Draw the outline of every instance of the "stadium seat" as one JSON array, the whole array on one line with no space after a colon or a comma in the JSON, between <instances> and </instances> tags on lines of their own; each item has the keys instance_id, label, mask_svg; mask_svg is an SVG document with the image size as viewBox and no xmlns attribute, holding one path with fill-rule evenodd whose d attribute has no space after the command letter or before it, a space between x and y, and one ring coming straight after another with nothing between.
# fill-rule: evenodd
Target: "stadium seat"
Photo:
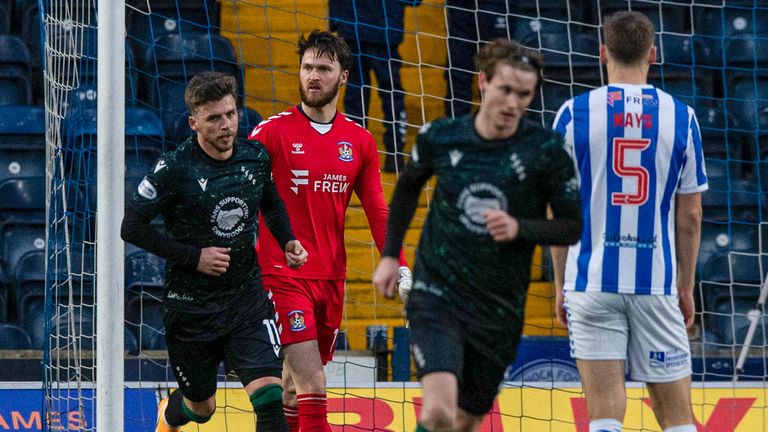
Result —
<instances>
[{"instance_id":1,"label":"stadium seat","mask_svg":"<svg viewBox=\"0 0 768 432\"><path fill-rule=\"evenodd\" d=\"M54 79L69 85L91 85L96 86L97 80L97 50L98 46L97 39L97 30L95 26L86 27L77 32L58 32L51 42L53 47L63 51L67 55L78 59L77 65L68 65L68 67L59 67L54 69ZM136 68L134 66L134 60L133 51L126 40L125 53L125 97L129 107L136 100L137 88Z\"/></svg>"},{"instance_id":2,"label":"stadium seat","mask_svg":"<svg viewBox=\"0 0 768 432\"><path fill-rule=\"evenodd\" d=\"M124 268L125 278L125 289L130 294L140 294L146 292L154 295L160 297L165 280L165 260L134 245L126 243L125 248L125 264Z\"/></svg>"},{"instance_id":3,"label":"stadium seat","mask_svg":"<svg viewBox=\"0 0 768 432\"><path fill-rule=\"evenodd\" d=\"M11 24L12 22L13 0L0 0L0 34L8 34L12 33L12 28Z\"/></svg>"},{"instance_id":4,"label":"stadium seat","mask_svg":"<svg viewBox=\"0 0 768 432\"><path fill-rule=\"evenodd\" d=\"M749 222L760 222L760 214L765 212L763 198L759 192L759 187L754 181L731 179L711 179L710 184L710 189L702 194L702 204L705 220L714 221Z\"/></svg>"},{"instance_id":5,"label":"stadium seat","mask_svg":"<svg viewBox=\"0 0 768 432\"><path fill-rule=\"evenodd\" d=\"M184 34L192 32L218 34L220 30L219 2L214 0L128 0L126 4L126 26L128 30L128 37L137 47L146 48L156 38L165 34Z\"/></svg>"},{"instance_id":6,"label":"stadium seat","mask_svg":"<svg viewBox=\"0 0 768 432\"><path fill-rule=\"evenodd\" d=\"M748 53L750 44L756 48L765 49L765 35L768 35L768 14L751 8L734 7L729 4L729 6L719 8L705 7L694 8L693 21L693 29L694 39L698 40L707 45L710 52L709 63L714 66L724 66L735 61L740 62L746 60L738 52ZM735 50L738 56L733 56L731 50ZM754 39L756 35L759 39Z\"/></svg>"},{"instance_id":7,"label":"stadium seat","mask_svg":"<svg viewBox=\"0 0 768 432\"><path fill-rule=\"evenodd\" d=\"M8 285L10 281L6 281L0 272L0 323L7 322L9 317L9 310L10 306Z\"/></svg>"},{"instance_id":8,"label":"stadium seat","mask_svg":"<svg viewBox=\"0 0 768 432\"><path fill-rule=\"evenodd\" d=\"M12 221L0 225L0 241L2 245L2 261L6 274L11 274L23 255L28 252L38 250L44 250L46 244L45 223L36 222Z\"/></svg>"},{"instance_id":9,"label":"stadium seat","mask_svg":"<svg viewBox=\"0 0 768 432\"><path fill-rule=\"evenodd\" d=\"M648 77L650 82L658 86L676 97L681 98L712 97L714 93L714 75L712 70L699 66L706 63L708 55L703 45L689 37L684 37L674 34L663 34L657 37L657 63L650 68Z\"/></svg>"},{"instance_id":10,"label":"stadium seat","mask_svg":"<svg viewBox=\"0 0 768 432\"><path fill-rule=\"evenodd\" d=\"M37 148L25 146L18 146L15 148L8 146L0 147L0 182L13 178L43 177L46 175L45 168L45 148Z\"/></svg>"},{"instance_id":11,"label":"stadium seat","mask_svg":"<svg viewBox=\"0 0 768 432\"><path fill-rule=\"evenodd\" d=\"M218 34L168 34L157 37L144 54L144 67L143 72L147 103L158 111L163 122L165 133L172 135L174 123L186 109L184 101L184 90L189 79L200 73L213 70L231 74L237 81L239 90L237 103L242 106L244 98L244 81L242 69L235 55L233 47L230 41Z\"/></svg>"},{"instance_id":12,"label":"stadium seat","mask_svg":"<svg viewBox=\"0 0 768 432\"><path fill-rule=\"evenodd\" d=\"M30 147L41 148L45 149L45 111L43 107L39 106L0 106L0 151L4 148Z\"/></svg>"},{"instance_id":13,"label":"stadium seat","mask_svg":"<svg viewBox=\"0 0 768 432\"><path fill-rule=\"evenodd\" d=\"M699 253L697 261L697 279L700 280L704 273L704 267L710 258L719 254L727 254L728 252L749 253L758 253L759 225L750 223L736 223L704 221L702 227Z\"/></svg>"},{"instance_id":14,"label":"stadium seat","mask_svg":"<svg viewBox=\"0 0 768 432\"><path fill-rule=\"evenodd\" d=\"M32 91L29 80L26 76L16 75L5 75L0 72L0 105L30 105L32 102Z\"/></svg>"},{"instance_id":15,"label":"stadium seat","mask_svg":"<svg viewBox=\"0 0 768 432\"><path fill-rule=\"evenodd\" d=\"M31 61L29 51L23 41L18 36L6 34L0 34L0 75L11 76L18 76L29 77L31 70Z\"/></svg>"},{"instance_id":16,"label":"stadium seat","mask_svg":"<svg viewBox=\"0 0 768 432\"><path fill-rule=\"evenodd\" d=\"M602 21L594 21L597 22L603 22L609 15L619 11L631 9L646 14L654 24L656 32L686 33L690 31L691 26L690 21L690 6L684 6L680 4L665 4L659 5L659 2L632 1L631 6L627 0L603 0L597 4L601 5Z\"/></svg>"},{"instance_id":17,"label":"stadium seat","mask_svg":"<svg viewBox=\"0 0 768 432\"><path fill-rule=\"evenodd\" d=\"M124 350L130 355L139 355L139 348L138 341L135 336L128 328L124 328Z\"/></svg>"},{"instance_id":18,"label":"stadium seat","mask_svg":"<svg viewBox=\"0 0 768 432\"><path fill-rule=\"evenodd\" d=\"M5 323L0 323L0 350L20 350L31 349L33 346L29 335L25 329L15 324Z\"/></svg>"},{"instance_id":19,"label":"stadium seat","mask_svg":"<svg viewBox=\"0 0 768 432\"><path fill-rule=\"evenodd\" d=\"M89 305L77 305L73 306L63 305L56 307L55 313L50 320L50 333L48 334L51 350L62 349L94 350L96 326L95 319L95 308L92 303Z\"/></svg>"},{"instance_id":20,"label":"stadium seat","mask_svg":"<svg viewBox=\"0 0 768 432\"><path fill-rule=\"evenodd\" d=\"M259 113L249 108L244 108L240 107L238 110L239 123L238 124L238 137L243 138L247 138L253 130L263 119ZM185 110L176 120L173 126L173 130L168 139L176 143L180 143L191 135L192 131L189 127L189 112Z\"/></svg>"},{"instance_id":21,"label":"stadium seat","mask_svg":"<svg viewBox=\"0 0 768 432\"><path fill-rule=\"evenodd\" d=\"M539 0L535 2L507 2L512 10L510 12L528 17L538 17L562 21L582 21L587 17L583 15L584 8L580 5L578 0Z\"/></svg>"},{"instance_id":22,"label":"stadium seat","mask_svg":"<svg viewBox=\"0 0 768 432\"><path fill-rule=\"evenodd\" d=\"M9 179L0 183L0 223L10 220L31 220L45 222L46 185L44 177L33 177L31 178L19 178Z\"/></svg>"},{"instance_id":23,"label":"stadium seat","mask_svg":"<svg viewBox=\"0 0 768 432\"><path fill-rule=\"evenodd\" d=\"M42 349L45 341L46 330L45 303L43 298L38 298L33 301L25 303L25 309L19 311L19 321L22 327L26 330L30 337L33 349Z\"/></svg>"},{"instance_id":24,"label":"stadium seat","mask_svg":"<svg viewBox=\"0 0 768 432\"><path fill-rule=\"evenodd\" d=\"M143 350L157 350L166 348L166 343L164 334L163 313L163 307L161 299L151 295L145 293L131 297L126 303L126 323L136 336L139 343L139 347Z\"/></svg>"}]
</instances>

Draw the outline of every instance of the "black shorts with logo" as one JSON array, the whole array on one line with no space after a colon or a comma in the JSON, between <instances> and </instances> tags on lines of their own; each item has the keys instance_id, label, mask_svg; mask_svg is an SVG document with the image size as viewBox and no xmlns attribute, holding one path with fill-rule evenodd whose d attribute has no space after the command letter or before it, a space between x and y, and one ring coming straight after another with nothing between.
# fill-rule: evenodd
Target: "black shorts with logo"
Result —
<instances>
[{"instance_id":1,"label":"black shorts with logo","mask_svg":"<svg viewBox=\"0 0 768 432\"><path fill-rule=\"evenodd\" d=\"M457 377L459 388L459 407L468 413L477 416L486 414L490 411L507 368L514 360L521 333L522 323L517 323L512 320L505 324L504 330L494 328L490 330L476 318L468 317L443 298L423 291L413 290L406 309L409 321L411 350L417 367L418 378L433 372L451 372Z\"/></svg>"},{"instance_id":2,"label":"black shorts with logo","mask_svg":"<svg viewBox=\"0 0 768 432\"><path fill-rule=\"evenodd\" d=\"M194 402L203 402L215 394L217 385L217 373L220 363L224 360L225 370L236 372L244 386L258 378L268 376L281 377L283 360L279 335L274 319L274 309L259 281L253 284L246 292L232 302L228 308L214 313L188 313L166 309L164 319L169 361L183 396Z\"/></svg>"}]
</instances>

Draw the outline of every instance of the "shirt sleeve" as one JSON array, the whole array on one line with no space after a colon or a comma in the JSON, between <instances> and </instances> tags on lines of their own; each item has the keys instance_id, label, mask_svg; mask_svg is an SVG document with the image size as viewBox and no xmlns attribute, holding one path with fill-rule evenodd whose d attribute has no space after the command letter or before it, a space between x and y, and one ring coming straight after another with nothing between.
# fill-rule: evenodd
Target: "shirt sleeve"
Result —
<instances>
[{"instance_id":1,"label":"shirt sleeve","mask_svg":"<svg viewBox=\"0 0 768 432\"><path fill-rule=\"evenodd\" d=\"M279 195L270 170L268 167L263 186L260 208L266 224L272 234L280 245L283 250L288 242L296 239L292 231L290 223L290 219L284 204Z\"/></svg>"},{"instance_id":2,"label":"shirt sleeve","mask_svg":"<svg viewBox=\"0 0 768 432\"><path fill-rule=\"evenodd\" d=\"M126 241L142 248L170 262L188 268L195 269L199 261L201 250L193 246L180 243L171 237L151 226L151 220L158 214L163 212L176 198L176 193L174 189L173 172L166 159L162 156L150 170L131 197L126 206L124 218L121 227L121 237Z\"/></svg>"},{"instance_id":3,"label":"shirt sleeve","mask_svg":"<svg viewBox=\"0 0 768 432\"><path fill-rule=\"evenodd\" d=\"M578 183L572 161L562 146L561 137L558 136L548 148L545 154L546 172L546 180L543 191L547 194L547 200L554 216L553 219L519 219L519 238L533 243L549 245L568 245L576 243L580 238L582 226L580 198L578 188Z\"/></svg>"},{"instance_id":4,"label":"shirt sleeve","mask_svg":"<svg viewBox=\"0 0 768 432\"><path fill-rule=\"evenodd\" d=\"M428 142L427 133L431 125L427 123L420 131L412 151L411 159L399 177L390 205L385 245L381 256L396 257L401 253L403 241L407 230L418 206L418 199L423 186L434 173L431 157L428 150Z\"/></svg>"},{"instance_id":5,"label":"shirt sleeve","mask_svg":"<svg viewBox=\"0 0 768 432\"><path fill-rule=\"evenodd\" d=\"M388 213L381 183L381 177L379 169L379 158L373 138L366 134L368 140L365 145L365 156L361 167L361 171L357 178L356 184L354 189L356 194L360 200L371 230L371 234L377 247L380 252L384 250L388 217ZM402 265L407 265L405 260L403 254L399 252L393 256L399 257Z\"/></svg>"},{"instance_id":6,"label":"shirt sleeve","mask_svg":"<svg viewBox=\"0 0 768 432\"><path fill-rule=\"evenodd\" d=\"M686 194L702 192L708 189L708 185L705 167L702 143L699 126L695 113L689 107L690 123L688 137L678 193Z\"/></svg>"}]
</instances>

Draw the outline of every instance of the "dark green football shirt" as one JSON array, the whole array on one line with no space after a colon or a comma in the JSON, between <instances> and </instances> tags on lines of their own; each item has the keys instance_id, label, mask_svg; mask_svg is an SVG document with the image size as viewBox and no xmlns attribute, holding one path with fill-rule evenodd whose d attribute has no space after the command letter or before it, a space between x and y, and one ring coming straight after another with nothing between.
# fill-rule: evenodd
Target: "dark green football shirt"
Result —
<instances>
[{"instance_id":1,"label":"dark green football shirt","mask_svg":"<svg viewBox=\"0 0 768 432\"><path fill-rule=\"evenodd\" d=\"M263 211L268 225L283 246L293 238L285 208L276 191L272 178L269 156L260 143L237 139L233 155L223 162L209 157L192 137L183 143L174 151L165 154L156 162L129 201L128 207L141 215L145 224L160 213L164 221L167 237L164 242L151 238L136 239L129 236L128 240L166 259L167 269L164 299L168 308L189 312L211 312L222 309L260 277L260 270L257 264L255 246L259 210ZM201 249L212 246L230 248L230 267L223 275L215 277L198 272L196 268ZM185 253L169 252L168 242Z\"/></svg>"},{"instance_id":2,"label":"dark green football shirt","mask_svg":"<svg viewBox=\"0 0 768 432\"><path fill-rule=\"evenodd\" d=\"M391 205L386 256L397 256L405 231L416 207L419 193L425 182L432 176L436 176L436 184L416 256L414 271L414 293L429 292L448 301L467 317L480 317L503 326L516 317L521 324L526 291L529 282L532 254L536 244L569 244L577 241L581 230L579 197L573 162L563 149L562 139L558 134L524 120L511 138L488 141L480 137L473 124L474 115L455 119L440 119L422 127L413 151L411 162L401 175ZM520 227L519 238L511 242L495 242L486 229L483 214L486 209L501 209L518 219ZM552 207L555 219L547 220L547 205Z\"/></svg>"}]
</instances>

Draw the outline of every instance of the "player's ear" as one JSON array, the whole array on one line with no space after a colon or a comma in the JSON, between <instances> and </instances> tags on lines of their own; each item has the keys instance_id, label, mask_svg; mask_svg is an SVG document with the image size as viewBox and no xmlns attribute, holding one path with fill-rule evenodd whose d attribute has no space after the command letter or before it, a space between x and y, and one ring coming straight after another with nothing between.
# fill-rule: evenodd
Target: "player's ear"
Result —
<instances>
[{"instance_id":1,"label":"player's ear","mask_svg":"<svg viewBox=\"0 0 768 432\"><path fill-rule=\"evenodd\" d=\"M652 64L656 62L657 54L657 47L653 45L649 51L648 58L648 64Z\"/></svg>"},{"instance_id":2,"label":"player's ear","mask_svg":"<svg viewBox=\"0 0 768 432\"><path fill-rule=\"evenodd\" d=\"M198 132L198 128L196 120L194 117L195 116L190 115L188 118L189 125L191 130L195 132Z\"/></svg>"},{"instance_id":3,"label":"player's ear","mask_svg":"<svg viewBox=\"0 0 768 432\"><path fill-rule=\"evenodd\" d=\"M481 71L480 70L478 77L478 89L481 93L484 92L488 84L488 78L485 72Z\"/></svg>"},{"instance_id":4,"label":"player's ear","mask_svg":"<svg viewBox=\"0 0 768 432\"><path fill-rule=\"evenodd\" d=\"M344 86L347 82L349 74L349 71L347 70L342 70L340 78L340 83Z\"/></svg>"},{"instance_id":5,"label":"player's ear","mask_svg":"<svg viewBox=\"0 0 768 432\"><path fill-rule=\"evenodd\" d=\"M599 54L601 63L606 64L607 64L608 58L608 53L606 45L602 44L601 43L599 50Z\"/></svg>"}]
</instances>

